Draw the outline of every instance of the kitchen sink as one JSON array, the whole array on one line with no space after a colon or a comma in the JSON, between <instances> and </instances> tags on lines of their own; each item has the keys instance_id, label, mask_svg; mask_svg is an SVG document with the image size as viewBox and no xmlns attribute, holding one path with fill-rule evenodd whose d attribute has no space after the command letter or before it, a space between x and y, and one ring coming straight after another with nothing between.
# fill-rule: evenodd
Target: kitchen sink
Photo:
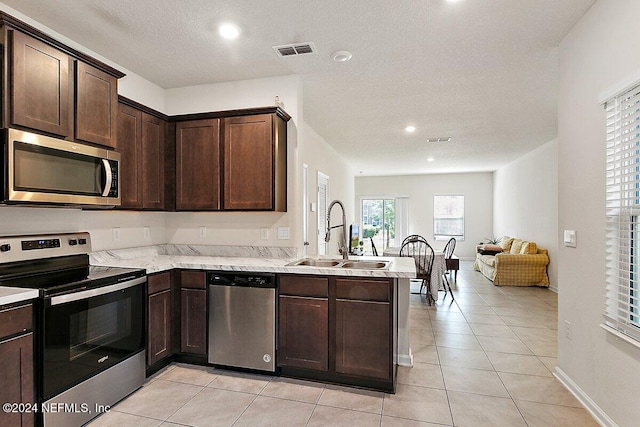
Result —
<instances>
[{"instance_id":1,"label":"kitchen sink","mask_svg":"<svg viewBox=\"0 0 640 427\"><path fill-rule=\"evenodd\" d=\"M335 267L339 265L342 261L331 260L317 259L303 259L287 265L300 266L326 267Z\"/></svg>"},{"instance_id":2,"label":"kitchen sink","mask_svg":"<svg viewBox=\"0 0 640 427\"><path fill-rule=\"evenodd\" d=\"M289 266L298 266L321 267L327 268L327 267L347 269L388 269L390 265L391 261L382 261L354 260L355 261L347 260L324 259L306 258L304 259L298 260L286 265Z\"/></svg>"},{"instance_id":3,"label":"kitchen sink","mask_svg":"<svg viewBox=\"0 0 640 427\"><path fill-rule=\"evenodd\" d=\"M388 267L389 263L388 261L348 261L339 266L342 268L367 269L383 269Z\"/></svg>"}]
</instances>

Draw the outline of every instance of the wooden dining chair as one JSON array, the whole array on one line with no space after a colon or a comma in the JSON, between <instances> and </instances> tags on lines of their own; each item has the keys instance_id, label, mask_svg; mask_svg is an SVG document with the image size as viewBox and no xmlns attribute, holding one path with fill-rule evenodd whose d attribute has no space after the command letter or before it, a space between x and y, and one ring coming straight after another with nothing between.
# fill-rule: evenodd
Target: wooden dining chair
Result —
<instances>
[{"instance_id":1,"label":"wooden dining chair","mask_svg":"<svg viewBox=\"0 0 640 427\"><path fill-rule=\"evenodd\" d=\"M450 264L450 261L453 255L455 249L456 243L456 238L450 238L443 250L445 261L447 268ZM450 294L451 294L452 300L455 300L451 287L450 283L448 280L447 275L449 272L448 268L443 275L444 281L443 286L446 298L447 292L447 287Z\"/></svg>"},{"instance_id":2,"label":"wooden dining chair","mask_svg":"<svg viewBox=\"0 0 640 427\"><path fill-rule=\"evenodd\" d=\"M432 301L435 301L431 293L431 275L434 259L434 250L422 236L414 235L405 239L400 251L400 256L414 258L416 269L416 278L421 280L420 294L422 293L422 289L426 288L427 301L430 306Z\"/></svg>"}]
</instances>

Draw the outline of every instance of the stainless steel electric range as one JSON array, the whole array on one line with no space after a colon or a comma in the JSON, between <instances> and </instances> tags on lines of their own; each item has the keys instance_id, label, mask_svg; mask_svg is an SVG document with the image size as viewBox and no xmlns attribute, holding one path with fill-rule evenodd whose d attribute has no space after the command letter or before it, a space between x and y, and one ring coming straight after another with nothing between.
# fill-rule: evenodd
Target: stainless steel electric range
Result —
<instances>
[{"instance_id":1,"label":"stainless steel electric range","mask_svg":"<svg viewBox=\"0 0 640 427\"><path fill-rule=\"evenodd\" d=\"M145 379L145 270L90 266L88 253L92 250L89 233L56 234L0 237L0 286L20 287L38 289L40 295L35 304L35 371L37 403L40 409L37 414L38 423L47 426L81 426L141 386Z\"/></svg>"}]
</instances>

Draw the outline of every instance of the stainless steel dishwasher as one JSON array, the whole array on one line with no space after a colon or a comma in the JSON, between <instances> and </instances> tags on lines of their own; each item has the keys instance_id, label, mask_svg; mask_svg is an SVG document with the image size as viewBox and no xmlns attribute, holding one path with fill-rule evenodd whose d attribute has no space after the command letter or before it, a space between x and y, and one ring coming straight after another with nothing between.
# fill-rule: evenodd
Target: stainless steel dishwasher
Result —
<instances>
[{"instance_id":1,"label":"stainless steel dishwasher","mask_svg":"<svg viewBox=\"0 0 640 427\"><path fill-rule=\"evenodd\" d=\"M276 298L275 294L276 282L274 274L256 273L247 273L211 272L206 275L209 288L209 333L208 362L212 364L251 369L271 372L275 372L275 312Z\"/></svg>"}]
</instances>

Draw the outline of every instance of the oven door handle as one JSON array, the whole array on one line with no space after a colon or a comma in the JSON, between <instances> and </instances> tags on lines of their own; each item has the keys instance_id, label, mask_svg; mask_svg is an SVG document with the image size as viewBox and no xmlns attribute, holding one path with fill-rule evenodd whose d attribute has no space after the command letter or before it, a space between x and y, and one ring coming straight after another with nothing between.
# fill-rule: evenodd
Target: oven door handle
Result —
<instances>
[{"instance_id":1,"label":"oven door handle","mask_svg":"<svg viewBox=\"0 0 640 427\"><path fill-rule=\"evenodd\" d=\"M112 285L88 290L54 297L51 298L51 305L53 306L76 301L81 300L122 290L142 284L146 282L146 277L142 277L136 279Z\"/></svg>"}]
</instances>

